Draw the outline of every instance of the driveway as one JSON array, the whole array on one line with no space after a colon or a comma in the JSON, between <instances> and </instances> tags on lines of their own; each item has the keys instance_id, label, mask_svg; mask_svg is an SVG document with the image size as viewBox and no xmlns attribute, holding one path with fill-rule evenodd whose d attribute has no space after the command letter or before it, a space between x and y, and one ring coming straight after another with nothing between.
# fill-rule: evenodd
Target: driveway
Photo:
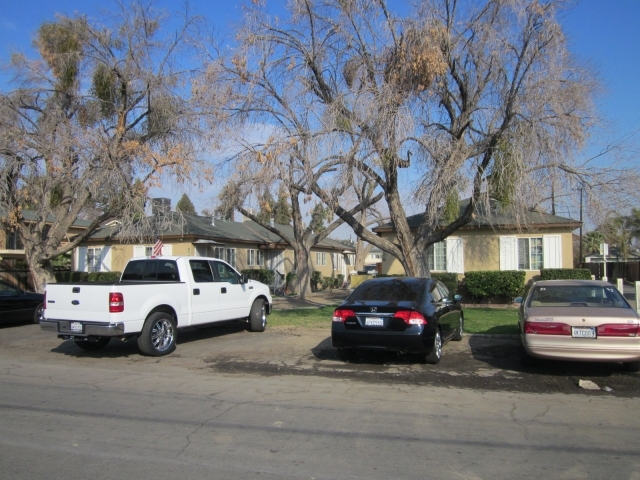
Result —
<instances>
[{"instance_id":1,"label":"driveway","mask_svg":"<svg viewBox=\"0 0 640 480\"><path fill-rule=\"evenodd\" d=\"M331 344L329 331L323 329L293 328L268 328L264 333L251 333L242 325L212 327L180 332L177 350L169 356L158 358L143 357L139 352L135 340L124 342L115 340L100 352L84 352L73 343L60 340L52 334L41 331L38 325L23 325L0 328L0 351L3 357L25 357L44 364L82 365L119 368L128 365L139 369L151 363L228 374L257 374L263 376L292 375L352 379L368 382L444 386L499 391L627 396L638 396L640 391L640 374L625 372L620 364L582 363L544 361L533 367L524 367L519 364L520 347L518 339L511 336L467 336L460 342L450 342L444 346L442 362L436 366L420 364L414 357L389 354L363 353L347 364L339 360ZM602 388L612 390L586 391L577 386L580 380L590 380Z\"/></svg>"}]
</instances>

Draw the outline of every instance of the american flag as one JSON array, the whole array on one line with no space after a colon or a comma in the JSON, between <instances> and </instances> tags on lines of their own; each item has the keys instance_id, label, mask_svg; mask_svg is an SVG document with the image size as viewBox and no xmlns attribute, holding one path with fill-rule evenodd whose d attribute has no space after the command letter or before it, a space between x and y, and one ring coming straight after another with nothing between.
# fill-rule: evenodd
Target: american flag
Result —
<instances>
[{"instance_id":1,"label":"american flag","mask_svg":"<svg viewBox=\"0 0 640 480\"><path fill-rule=\"evenodd\" d=\"M162 255L162 251L163 245L162 241L158 238L153 246L152 257L160 256Z\"/></svg>"}]
</instances>

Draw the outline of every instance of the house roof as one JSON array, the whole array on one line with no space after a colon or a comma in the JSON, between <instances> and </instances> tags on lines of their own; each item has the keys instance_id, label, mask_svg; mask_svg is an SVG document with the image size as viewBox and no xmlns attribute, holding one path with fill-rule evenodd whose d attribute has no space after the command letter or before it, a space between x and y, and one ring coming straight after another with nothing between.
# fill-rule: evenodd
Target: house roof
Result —
<instances>
[{"instance_id":1,"label":"house roof","mask_svg":"<svg viewBox=\"0 0 640 480\"><path fill-rule=\"evenodd\" d=\"M33 210L21 210L22 218L26 221L33 222L38 220L38 213ZM82 219L77 219L71 226L82 228L87 228L91 225L91 221L86 220ZM53 215L49 214L46 220L47 223L53 223L56 219ZM4 208L0 208L0 217L6 216L6 211Z\"/></svg>"},{"instance_id":2,"label":"house roof","mask_svg":"<svg viewBox=\"0 0 640 480\"><path fill-rule=\"evenodd\" d=\"M234 222L215 219L212 224L211 217L187 214L182 214L166 227L159 235L162 239L175 238L192 238L197 243L224 244L230 242L250 243L260 245L285 244L284 240L279 236L255 222L251 221L243 222ZM101 228L90 237L90 241L103 240L114 240L118 228L117 224ZM316 247L344 251L352 251L353 249L336 240L326 238L316 245ZM293 227L289 225L277 224L275 226L287 236L293 239Z\"/></svg>"},{"instance_id":3,"label":"house roof","mask_svg":"<svg viewBox=\"0 0 640 480\"><path fill-rule=\"evenodd\" d=\"M618 262L631 261L635 262L640 260L640 255L638 252L628 251L626 257L621 253L619 247L612 247L609 249L609 253L606 257L608 262ZM604 263L604 256L597 252L592 252L584 257L586 263Z\"/></svg>"},{"instance_id":4,"label":"house roof","mask_svg":"<svg viewBox=\"0 0 640 480\"><path fill-rule=\"evenodd\" d=\"M571 227L574 229L580 227L580 222L569 218L559 216L536 211L520 212L516 213L513 209L509 209L501 206L497 201L491 199L489 212L483 205L479 206L475 216L469 223L461 228L476 228L489 227L514 228L520 225L526 225L530 227L540 226ZM406 217L410 228L418 228L422 222L425 214L421 213ZM376 233L383 232L394 231L395 229L393 222L390 222L371 229ZM469 199L465 199L459 203L461 215L469 203ZM444 222L440 222L443 227L447 224Z\"/></svg>"}]
</instances>

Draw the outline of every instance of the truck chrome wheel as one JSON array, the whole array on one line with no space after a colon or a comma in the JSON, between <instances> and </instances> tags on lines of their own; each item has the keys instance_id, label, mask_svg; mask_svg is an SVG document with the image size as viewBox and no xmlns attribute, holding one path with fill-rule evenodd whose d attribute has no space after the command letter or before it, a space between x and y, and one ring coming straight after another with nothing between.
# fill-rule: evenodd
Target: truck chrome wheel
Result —
<instances>
[{"instance_id":1,"label":"truck chrome wheel","mask_svg":"<svg viewBox=\"0 0 640 480\"><path fill-rule=\"evenodd\" d=\"M265 304L264 300L260 299L256 299L252 305L249 318L250 326L251 331L256 332L264 332L266 325L266 311Z\"/></svg>"},{"instance_id":2,"label":"truck chrome wheel","mask_svg":"<svg viewBox=\"0 0 640 480\"><path fill-rule=\"evenodd\" d=\"M175 350L176 346L177 333L175 320L173 316L165 312L157 312L150 315L145 322L138 340L138 346L143 354L151 356L161 356L166 355Z\"/></svg>"},{"instance_id":3,"label":"truck chrome wheel","mask_svg":"<svg viewBox=\"0 0 640 480\"><path fill-rule=\"evenodd\" d=\"M173 344L174 334L174 329L172 323L164 318L154 323L151 334L151 341L153 345L159 352L163 352L169 348Z\"/></svg>"}]
</instances>

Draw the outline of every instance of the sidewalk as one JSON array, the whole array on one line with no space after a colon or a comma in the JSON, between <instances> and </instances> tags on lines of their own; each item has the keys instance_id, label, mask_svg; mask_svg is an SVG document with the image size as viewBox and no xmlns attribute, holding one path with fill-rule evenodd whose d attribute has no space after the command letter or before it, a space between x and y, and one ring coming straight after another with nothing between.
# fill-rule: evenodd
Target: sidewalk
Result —
<instances>
[{"instance_id":1,"label":"sidewalk","mask_svg":"<svg viewBox=\"0 0 640 480\"><path fill-rule=\"evenodd\" d=\"M287 296L283 297L273 296L273 308L278 310L302 308L319 308L325 306L334 306L340 304L351 292L347 289L336 289L332 290L323 290L312 293L306 300L302 300L295 296Z\"/></svg>"}]
</instances>

